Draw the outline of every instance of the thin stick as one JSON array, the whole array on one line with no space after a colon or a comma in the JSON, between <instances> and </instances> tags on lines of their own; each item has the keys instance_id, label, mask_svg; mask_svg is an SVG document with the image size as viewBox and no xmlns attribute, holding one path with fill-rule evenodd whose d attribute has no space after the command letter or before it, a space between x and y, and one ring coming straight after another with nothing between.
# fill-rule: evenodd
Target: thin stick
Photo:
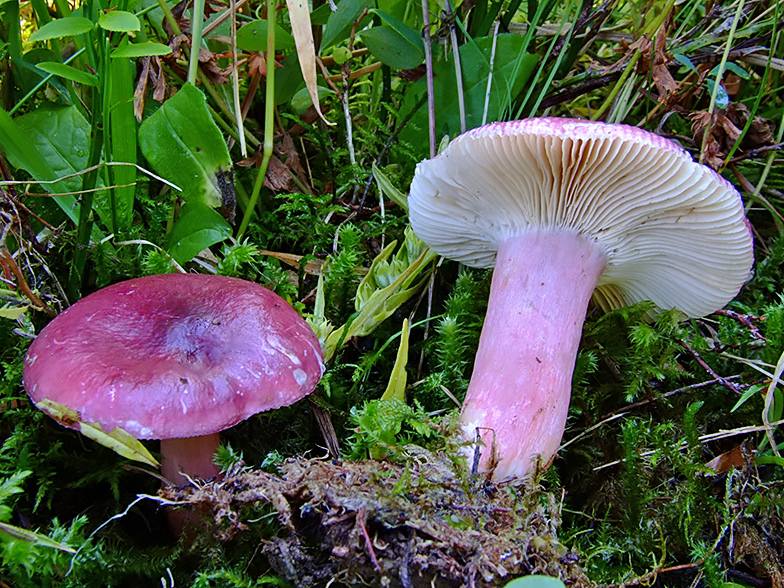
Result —
<instances>
[{"instance_id":1,"label":"thin stick","mask_svg":"<svg viewBox=\"0 0 784 588\"><path fill-rule=\"evenodd\" d=\"M482 125L486 125L489 106L494 64L496 52L498 33L500 25L500 19L496 19L492 45L488 78L486 92L482 122Z\"/></svg>"},{"instance_id":2,"label":"thin stick","mask_svg":"<svg viewBox=\"0 0 784 588\"><path fill-rule=\"evenodd\" d=\"M66 179L79 176L104 166L133 166L139 171L163 183L180 192L183 190L176 185L140 166L132 163L111 161L113 162L103 162L86 168L77 172L63 176L54 180L44 181L25 180L23 181L0 181L0 186L6 185L39 184L43 185L50 184L54 184Z\"/></svg>"},{"instance_id":3,"label":"thin stick","mask_svg":"<svg viewBox=\"0 0 784 588\"><path fill-rule=\"evenodd\" d=\"M699 364L706 371L722 385L735 394L740 395L742 394L741 390L734 384L716 373L702 358L699 353L692 349L682 340L678 340L677 343L683 347Z\"/></svg>"},{"instance_id":4,"label":"thin stick","mask_svg":"<svg viewBox=\"0 0 784 588\"><path fill-rule=\"evenodd\" d=\"M759 426L748 426L730 430L723 430L716 433L702 435L697 439L703 444L708 442L726 438L758 432L766 432L770 431L776 427L784 424L784 419ZM624 458L595 467L592 471L598 471L626 462ZM639 457L647 457L656 453L657 449L639 453ZM679 445L679 449L687 447L688 443L685 441Z\"/></svg>"},{"instance_id":5,"label":"thin stick","mask_svg":"<svg viewBox=\"0 0 784 588\"><path fill-rule=\"evenodd\" d=\"M244 117L242 111L240 99L239 88L238 59L236 37L237 33L236 10L237 9L236 0L231 0L231 39L232 61L233 65L232 70L232 78L234 105L235 113L237 124L237 133L239 137L240 143L241 154L243 158L247 158L247 151L244 134L243 123Z\"/></svg>"},{"instance_id":6,"label":"thin stick","mask_svg":"<svg viewBox=\"0 0 784 588\"><path fill-rule=\"evenodd\" d=\"M274 98L275 76L275 60L274 56L276 15L274 0L267 0L267 50L266 61L267 71L265 101L265 125L263 155L262 162L259 168L250 198L237 233L237 241L240 241L246 230L254 211L266 174L273 149L274 125Z\"/></svg>"},{"instance_id":7,"label":"thin stick","mask_svg":"<svg viewBox=\"0 0 784 588\"><path fill-rule=\"evenodd\" d=\"M461 133L466 133L466 117L465 110L464 91L462 77L462 71L456 27L454 21L455 16L450 0L446 0L447 9L449 12L451 19L449 26L450 31L456 78L457 93Z\"/></svg>"},{"instance_id":8,"label":"thin stick","mask_svg":"<svg viewBox=\"0 0 784 588\"><path fill-rule=\"evenodd\" d=\"M433 73L433 61L430 31L430 24L428 4L428 0L422 0L423 16L423 37L425 53L427 91L429 126L429 136L430 158L435 157L436 153L435 118L434 88Z\"/></svg>"}]
</instances>

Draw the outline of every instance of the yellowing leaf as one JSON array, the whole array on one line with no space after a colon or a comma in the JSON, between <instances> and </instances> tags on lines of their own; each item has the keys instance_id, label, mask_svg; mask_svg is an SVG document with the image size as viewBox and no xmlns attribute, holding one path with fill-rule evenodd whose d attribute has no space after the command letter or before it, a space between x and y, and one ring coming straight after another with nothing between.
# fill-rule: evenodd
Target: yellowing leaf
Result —
<instances>
[{"instance_id":1,"label":"yellowing leaf","mask_svg":"<svg viewBox=\"0 0 784 588\"><path fill-rule=\"evenodd\" d=\"M5 523L0 523L0 532L14 539L20 540L55 549L69 553L77 553L77 550L66 544L58 542L42 534L31 531L12 525Z\"/></svg>"},{"instance_id":2,"label":"yellowing leaf","mask_svg":"<svg viewBox=\"0 0 784 588\"><path fill-rule=\"evenodd\" d=\"M4 318L14 320L18 319L27 309L26 305L19 307L8 307L0 308L0 318Z\"/></svg>"},{"instance_id":3,"label":"yellowing leaf","mask_svg":"<svg viewBox=\"0 0 784 588\"><path fill-rule=\"evenodd\" d=\"M336 124L327 121L320 109L317 86L316 57L315 48L312 32L308 2L304 0L286 0L293 34L295 42L302 74L315 109L321 118L329 125Z\"/></svg>"},{"instance_id":4,"label":"yellowing leaf","mask_svg":"<svg viewBox=\"0 0 784 588\"><path fill-rule=\"evenodd\" d=\"M118 427L107 434L98 423L87 423L82 421L78 412L48 399L44 399L35 404L38 408L56 420L64 426L78 430L87 437L111 449L125 458L141 462L156 467L160 467L158 463L141 442L124 430Z\"/></svg>"}]
</instances>

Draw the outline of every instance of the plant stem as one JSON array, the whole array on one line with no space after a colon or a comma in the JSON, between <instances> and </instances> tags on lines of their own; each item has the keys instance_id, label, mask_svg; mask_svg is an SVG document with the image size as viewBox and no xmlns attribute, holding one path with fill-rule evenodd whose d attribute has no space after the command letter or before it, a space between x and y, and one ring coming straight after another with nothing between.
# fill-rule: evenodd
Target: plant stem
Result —
<instances>
[{"instance_id":1,"label":"plant stem","mask_svg":"<svg viewBox=\"0 0 784 588\"><path fill-rule=\"evenodd\" d=\"M194 0L191 23L191 48L188 75L188 82L195 85L198 75L199 53L201 42L201 37L203 26L203 17L205 0Z\"/></svg>"},{"instance_id":2,"label":"plant stem","mask_svg":"<svg viewBox=\"0 0 784 588\"><path fill-rule=\"evenodd\" d=\"M264 142L262 163L259 168L249 202L244 214L236 238L239 242L246 230L257 203L273 150L274 126L275 54L275 23L276 17L275 4L274 0L267 0L267 29L268 33L267 42L266 66L267 70L265 101L265 125Z\"/></svg>"},{"instance_id":3,"label":"plant stem","mask_svg":"<svg viewBox=\"0 0 784 588\"><path fill-rule=\"evenodd\" d=\"M423 37L425 53L426 72L427 94L429 128L429 137L430 157L436 157L435 117L434 84L433 77L433 63L432 48L430 34L430 24L428 3L427 0L422 0L423 20Z\"/></svg>"}]
</instances>

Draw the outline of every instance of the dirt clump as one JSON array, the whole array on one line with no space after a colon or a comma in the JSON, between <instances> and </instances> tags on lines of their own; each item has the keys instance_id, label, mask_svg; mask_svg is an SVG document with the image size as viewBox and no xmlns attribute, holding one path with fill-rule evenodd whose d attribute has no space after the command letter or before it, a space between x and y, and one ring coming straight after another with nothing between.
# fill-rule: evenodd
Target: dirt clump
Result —
<instances>
[{"instance_id":1,"label":"dirt clump","mask_svg":"<svg viewBox=\"0 0 784 588\"><path fill-rule=\"evenodd\" d=\"M164 499L187 502L214 522L214 532L219 541L230 541L250 528L248 520L258 517L259 509L275 509L281 526L277 536L263 540L262 551L277 574L299 587L369 585L387 587L480 587L501 586L519 575L542 574L561 578L568 586L579 588L593 586L579 566L579 556L558 542L556 530L560 523L559 504L552 494L522 483L497 484L461 473L463 469L440 454L434 454L417 447L408 447L403 464L372 460L342 462L296 459L283 463L279 475L249 469L200 486L170 487L161 490Z\"/></svg>"}]
</instances>

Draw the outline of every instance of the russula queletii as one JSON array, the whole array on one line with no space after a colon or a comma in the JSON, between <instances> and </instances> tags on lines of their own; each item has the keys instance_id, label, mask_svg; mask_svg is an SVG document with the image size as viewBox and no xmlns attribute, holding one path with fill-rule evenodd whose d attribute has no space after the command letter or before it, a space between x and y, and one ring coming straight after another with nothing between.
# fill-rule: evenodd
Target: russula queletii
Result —
<instances>
[{"instance_id":1,"label":"russula queletii","mask_svg":"<svg viewBox=\"0 0 784 588\"><path fill-rule=\"evenodd\" d=\"M81 422L97 423L107 433L118 427L139 439L161 439L162 474L173 483L184 483L184 475L208 478L219 473L212 461L220 432L259 412L289 405L312 393L323 372L323 357L318 339L302 317L282 298L258 284L229 277L191 274L167 274L127 280L84 297L48 324L31 345L24 361L24 385L33 402L47 413L47 400L77 412Z\"/></svg>"},{"instance_id":2,"label":"russula queletii","mask_svg":"<svg viewBox=\"0 0 784 588\"><path fill-rule=\"evenodd\" d=\"M481 452L480 471L492 471L496 481L523 476L552 461L565 430L574 365L590 298L604 311L649 299L660 309L677 309L690 317L702 317L727 305L748 278L753 261L752 237L739 193L716 172L695 162L678 144L636 127L568 119L544 118L488 124L457 137L440 155L418 164L409 197L410 220L416 234L438 254L474 267L495 267L485 322L460 420L465 439L477 442Z\"/></svg>"}]
</instances>

